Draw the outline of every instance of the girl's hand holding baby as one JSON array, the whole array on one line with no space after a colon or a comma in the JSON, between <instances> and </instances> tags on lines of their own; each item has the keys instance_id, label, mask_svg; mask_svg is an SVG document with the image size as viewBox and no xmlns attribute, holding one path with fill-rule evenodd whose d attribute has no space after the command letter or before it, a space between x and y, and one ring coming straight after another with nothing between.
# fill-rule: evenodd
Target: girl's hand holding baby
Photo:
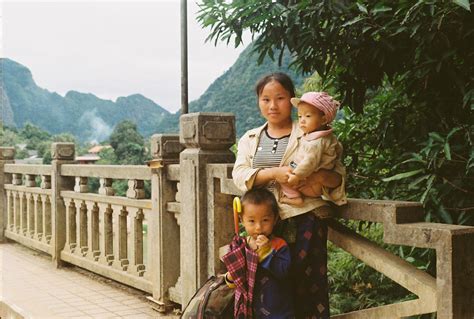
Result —
<instances>
[{"instance_id":1,"label":"girl's hand holding baby","mask_svg":"<svg viewBox=\"0 0 474 319\"><path fill-rule=\"evenodd\" d=\"M288 175L288 184L292 187L298 186L301 180L297 175L290 173Z\"/></svg>"},{"instance_id":2,"label":"girl's hand holding baby","mask_svg":"<svg viewBox=\"0 0 474 319\"><path fill-rule=\"evenodd\" d=\"M292 170L291 168L287 166L282 166L284 167L274 167L270 168L272 171L272 176L275 181L281 184L282 183L286 183L288 180L288 174L290 174Z\"/></svg>"}]
</instances>

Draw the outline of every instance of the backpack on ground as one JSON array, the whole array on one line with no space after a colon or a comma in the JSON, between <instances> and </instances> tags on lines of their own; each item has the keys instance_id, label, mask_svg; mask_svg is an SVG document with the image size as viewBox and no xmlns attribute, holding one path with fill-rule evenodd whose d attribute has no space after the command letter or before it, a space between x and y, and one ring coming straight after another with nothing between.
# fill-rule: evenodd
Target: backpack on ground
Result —
<instances>
[{"instance_id":1,"label":"backpack on ground","mask_svg":"<svg viewBox=\"0 0 474 319\"><path fill-rule=\"evenodd\" d=\"M181 318L186 319L212 319L223 318L221 319L233 318L234 302L234 289L228 287L225 282L224 275L210 277L206 283L201 287L197 291L183 311Z\"/></svg>"}]
</instances>

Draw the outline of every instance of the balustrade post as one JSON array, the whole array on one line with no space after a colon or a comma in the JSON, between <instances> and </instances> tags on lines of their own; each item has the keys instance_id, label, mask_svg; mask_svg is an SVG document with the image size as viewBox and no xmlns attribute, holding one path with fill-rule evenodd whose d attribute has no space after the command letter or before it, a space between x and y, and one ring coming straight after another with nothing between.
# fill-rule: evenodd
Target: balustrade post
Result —
<instances>
[{"instance_id":1,"label":"balustrade post","mask_svg":"<svg viewBox=\"0 0 474 319\"><path fill-rule=\"evenodd\" d=\"M437 311L438 318L456 319L469 318L474 318L474 253L473 249L474 245L474 229L470 226L463 229L453 230L452 233L442 236L438 239L437 260L436 264L437 268L437 282L438 296L437 301L438 313Z\"/></svg>"},{"instance_id":2,"label":"balustrade post","mask_svg":"<svg viewBox=\"0 0 474 319\"><path fill-rule=\"evenodd\" d=\"M213 242L212 238L213 234L208 232L208 224L213 222L207 215L207 194L208 190L207 179L207 163L232 163L236 160L229 148L236 142L235 127L235 116L230 113L193 113L180 116L180 141L186 148L180 155L180 191L184 198L181 202L181 236L180 240L181 248L181 303L185 305L193 295L197 288L201 286L208 278L209 274L208 264L209 248L209 243Z\"/></svg>"},{"instance_id":3,"label":"balustrade post","mask_svg":"<svg viewBox=\"0 0 474 319\"><path fill-rule=\"evenodd\" d=\"M153 158L150 164L152 170L151 185L151 191L152 211L149 217L148 234L150 268L146 269L151 272L151 278L153 286L153 299L165 307L169 301L169 296L168 292L169 288L175 285L178 279L180 272L180 262L179 255L180 247L180 234L178 224L172 213L169 213L167 209L167 202L175 202L175 194L176 190L173 183L168 180L166 166L170 164L177 164L179 161L179 154L183 148L179 142L179 134L154 134L151 139L151 150ZM156 166L160 168L152 168Z\"/></svg>"},{"instance_id":4,"label":"balustrade post","mask_svg":"<svg viewBox=\"0 0 474 319\"><path fill-rule=\"evenodd\" d=\"M14 162L15 149L12 147L0 147L0 213L0 242L5 242L4 232L8 218L7 214L8 212L7 200L4 187L5 183L9 182L4 172L4 165L10 163Z\"/></svg>"},{"instance_id":5,"label":"balustrade post","mask_svg":"<svg viewBox=\"0 0 474 319\"><path fill-rule=\"evenodd\" d=\"M52 250L52 259L57 267L61 267L61 259L60 255L66 241L66 218L65 220L66 208L64 202L59 194L63 190L74 190L74 177L65 177L61 176L61 166L64 164L69 164L74 163L75 149L74 143L53 143L51 148L52 158L52 164L51 186L52 190L51 203L51 218L52 236L51 240Z\"/></svg>"}]
</instances>

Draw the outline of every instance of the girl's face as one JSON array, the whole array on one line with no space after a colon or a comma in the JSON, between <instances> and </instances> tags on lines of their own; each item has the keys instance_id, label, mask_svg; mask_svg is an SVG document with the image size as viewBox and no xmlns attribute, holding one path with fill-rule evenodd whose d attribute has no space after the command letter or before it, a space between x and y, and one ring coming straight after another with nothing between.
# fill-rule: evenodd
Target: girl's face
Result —
<instances>
[{"instance_id":1,"label":"girl's face","mask_svg":"<svg viewBox=\"0 0 474 319\"><path fill-rule=\"evenodd\" d=\"M276 217L272 211L270 206L266 203L258 204L249 203L245 203L243 209L242 222L248 235L256 239L258 235L264 235L268 238L272 233L275 225L277 221Z\"/></svg>"},{"instance_id":2,"label":"girl's face","mask_svg":"<svg viewBox=\"0 0 474 319\"><path fill-rule=\"evenodd\" d=\"M304 133L310 133L314 131L320 130L326 123L324 113L315 107L309 104L304 102L300 102L298 106L298 117L299 125L301 129Z\"/></svg>"},{"instance_id":3,"label":"girl's face","mask_svg":"<svg viewBox=\"0 0 474 319\"><path fill-rule=\"evenodd\" d=\"M291 122L291 114L292 106L290 101L291 97L289 92L277 81L271 81L264 86L258 98L259 106L262 115L270 124L279 125L283 125Z\"/></svg>"}]
</instances>

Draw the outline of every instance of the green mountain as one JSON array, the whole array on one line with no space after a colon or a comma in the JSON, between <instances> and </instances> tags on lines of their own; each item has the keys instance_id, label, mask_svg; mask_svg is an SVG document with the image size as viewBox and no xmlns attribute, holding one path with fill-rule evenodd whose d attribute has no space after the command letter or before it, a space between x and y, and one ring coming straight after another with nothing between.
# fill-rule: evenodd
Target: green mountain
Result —
<instances>
[{"instance_id":1,"label":"green mountain","mask_svg":"<svg viewBox=\"0 0 474 319\"><path fill-rule=\"evenodd\" d=\"M278 61L273 61L269 58L265 58L261 65L257 65L258 54L253 51L253 46L248 46L241 54L233 66L220 77L214 81L199 99L190 103L189 108L189 112L233 112L236 116L237 135L240 136L248 129L261 125L264 121L260 114L254 87L257 81L263 76L271 72L283 72L288 74L293 80L296 86L302 85L303 79L302 75L289 68L291 61L290 54L284 54L282 61L282 66L278 66Z\"/></svg>"},{"instance_id":2,"label":"green mountain","mask_svg":"<svg viewBox=\"0 0 474 319\"><path fill-rule=\"evenodd\" d=\"M22 65L9 59L0 59L0 67L2 75L2 121L5 125L11 126L22 127L29 122L53 134L58 134L64 132L70 132L81 140L95 140L99 141L107 138L116 124L125 119L132 119L137 122L140 132L144 135L152 135L169 112L149 99L139 94L118 98L116 102L99 98L92 94L87 94L74 91L69 91L64 97L37 86L29 69Z\"/></svg>"},{"instance_id":3,"label":"green mountain","mask_svg":"<svg viewBox=\"0 0 474 319\"><path fill-rule=\"evenodd\" d=\"M22 127L29 122L53 134L68 132L76 136L83 141L101 141L107 138L115 125L125 119L130 119L136 122L140 133L147 136L157 133L178 132L179 112L172 114L149 99L139 94L118 98L116 102L101 99L92 94L69 91L64 97L37 86L30 71L24 66L9 59L0 59L0 67L3 82L0 87L2 96L1 104L1 120L6 126ZM280 68L277 62L267 58L258 66L257 61L257 56L249 45L241 54L233 66L211 84L199 99L190 103L189 112L231 112L236 114L237 132L239 137L248 129L262 124L263 120L260 115L254 90L254 85L262 75L279 71L289 74L294 80L296 85L302 84L303 77L288 68L291 61L289 54L285 54Z\"/></svg>"}]
</instances>

